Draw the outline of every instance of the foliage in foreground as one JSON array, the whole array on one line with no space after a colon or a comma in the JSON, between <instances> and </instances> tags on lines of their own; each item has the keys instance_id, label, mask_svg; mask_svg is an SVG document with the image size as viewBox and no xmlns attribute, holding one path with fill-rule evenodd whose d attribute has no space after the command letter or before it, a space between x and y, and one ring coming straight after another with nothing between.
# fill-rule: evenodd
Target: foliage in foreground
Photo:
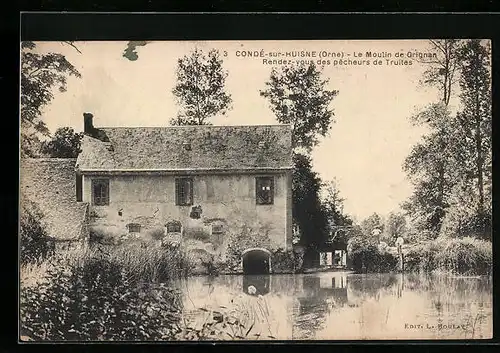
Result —
<instances>
[{"instance_id":1,"label":"foliage in foreground","mask_svg":"<svg viewBox=\"0 0 500 353\"><path fill-rule=\"evenodd\" d=\"M104 341L184 340L243 339L265 337L273 338L267 317L270 313L266 301L260 296L250 296L248 300L236 301L231 308L221 306L215 310L203 308L196 309L195 321L182 316L183 307L180 292L169 287L170 282L164 283L143 282L153 280L147 275L138 279L135 266L127 266L123 259L124 249L114 254L91 250L83 251L76 250L56 257L41 270L42 278L35 284L28 285L23 283L21 294L21 333L33 340L68 341Z\"/></svg>"},{"instance_id":2,"label":"foliage in foreground","mask_svg":"<svg viewBox=\"0 0 500 353\"><path fill-rule=\"evenodd\" d=\"M425 242L411 247L405 255L405 270L412 272L446 272L454 274L469 275L486 275L491 273L492 269L492 243L488 241L468 237L463 238L439 238L433 241Z\"/></svg>"},{"instance_id":3,"label":"foliage in foreground","mask_svg":"<svg viewBox=\"0 0 500 353\"><path fill-rule=\"evenodd\" d=\"M190 275L193 267L193 263L182 249L178 247L161 247L154 244L149 244L146 246L140 246L135 243L113 246L102 246L97 248L105 252L111 261L119 265L127 274L130 279L139 282L156 283L165 282Z\"/></svg>"},{"instance_id":4,"label":"foliage in foreground","mask_svg":"<svg viewBox=\"0 0 500 353\"><path fill-rule=\"evenodd\" d=\"M51 256L55 250L55 245L48 237L48 235L42 223L43 215L35 203L22 196L22 200L20 210L20 225L19 229L20 243L20 261L21 265L39 263Z\"/></svg>"},{"instance_id":5,"label":"foliage in foreground","mask_svg":"<svg viewBox=\"0 0 500 353\"><path fill-rule=\"evenodd\" d=\"M162 284L156 285L139 283L117 259L104 254L86 253L85 256L67 261L60 260L58 265L48 270L43 281L36 286L21 288L21 329L34 340L154 340L168 339L180 330L178 324L180 320L181 304L178 293Z\"/></svg>"}]
</instances>

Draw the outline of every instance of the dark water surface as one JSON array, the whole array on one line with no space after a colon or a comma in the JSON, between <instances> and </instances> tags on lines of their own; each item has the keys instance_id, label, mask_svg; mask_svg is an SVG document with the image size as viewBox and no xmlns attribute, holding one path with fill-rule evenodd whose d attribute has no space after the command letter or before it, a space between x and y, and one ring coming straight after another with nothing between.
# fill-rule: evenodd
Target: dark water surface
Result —
<instances>
[{"instance_id":1,"label":"dark water surface","mask_svg":"<svg viewBox=\"0 0 500 353\"><path fill-rule=\"evenodd\" d=\"M230 312L251 323L252 329L247 339L404 339L486 339L492 337L492 281L490 277L425 276L405 274L376 274L362 275L343 272L329 272L331 273L256 276L226 275L213 278L203 277L192 277L177 283L183 294L184 317L195 324L201 320L200 307L205 312L213 310L225 313Z\"/></svg>"}]
</instances>

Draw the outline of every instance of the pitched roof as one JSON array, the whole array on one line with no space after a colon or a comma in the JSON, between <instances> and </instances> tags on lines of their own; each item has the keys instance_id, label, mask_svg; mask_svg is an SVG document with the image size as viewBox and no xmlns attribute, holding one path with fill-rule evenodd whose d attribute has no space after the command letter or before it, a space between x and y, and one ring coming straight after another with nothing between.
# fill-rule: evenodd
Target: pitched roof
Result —
<instances>
[{"instance_id":1,"label":"pitched roof","mask_svg":"<svg viewBox=\"0 0 500 353\"><path fill-rule=\"evenodd\" d=\"M88 207L88 203L76 202L76 194L75 159L43 158L23 159L20 162L20 190L22 197L26 197L37 204L44 215L42 221L45 225L49 236L62 240L66 240L77 239L80 235L86 212Z\"/></svg>"},{"instance_id":2,"label":"pitched roof","mask_svg":"<svg viewBox=\"0 0 500 353\"><path fill-rule=\"evenodd\" d=\"M167 171L184 170L208 170L217 169L221 170L272 169L292 168L291 129L289 125L220 126L205 126L110 128L98 128L99 136L93 137L85 135L82 141L82 151L78 157L77 163L80 170L163 170Z\"/></svg>"}]
</instances>

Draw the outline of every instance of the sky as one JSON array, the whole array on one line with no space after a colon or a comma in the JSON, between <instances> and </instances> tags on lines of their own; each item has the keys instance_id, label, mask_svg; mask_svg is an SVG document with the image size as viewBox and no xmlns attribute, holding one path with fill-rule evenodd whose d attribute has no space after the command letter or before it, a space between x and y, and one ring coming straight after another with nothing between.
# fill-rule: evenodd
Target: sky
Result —
<instances>
[{"instance_id":1,"label":"sky","mask_svg":"<svg viewBox=\"0 0 500 353\"><path fill-rule=\"evenodd\" d=\"M60 42L38 42L36 50L40 52L55 52L63 54L81 72L82 78L69 77L65 93L56 92L52 101L43 111L43 118L52 133L59 127L68 126L82 132L84 111L94 113L94 126L166 126L177 113L178 107L171 91L174 86L177 60L197 47L202 50L219 49L224 59L224 67L228 72L226 88L233 98L232 108L226 116L217 116L211 120L214 125L245 125L278 123L267 102L259 93L263 89L273 66L264 62L262 57L243 56L242 52L284 53L294 51L307 51L317 56L306 60L330 60L330 65L324 65L323 75L330 80L328 88L340 91L331 104L335 117L331 130L312 151L313 167L325 181L335 179L344 200L344 211L360 221L374 212L384 215L392 211L398 211L400 203L411 195L412 188L401 167L412 146L419 141L424 132L422 128L412 126L408 118L417 111L438 98L437 90L419 85L424 66L408 56L408 53L429 53L427 41L408 40L404 41L303 41L151 42L136 49L139 58L133 62L122 56L128 42L76 42L77 50ZM393 61L403 60L412 61L412 65L389 65L385 58L376 59L383 65L373 65L373 58L366 58L366 52L373 52L389 55ZM334 65L332 56L343 54L345 59L370 60L370 65ZM318 58L326 53L330 57ZM396 53L401 53L402 57L395 57Z\"/></svg>"}]
</instances>

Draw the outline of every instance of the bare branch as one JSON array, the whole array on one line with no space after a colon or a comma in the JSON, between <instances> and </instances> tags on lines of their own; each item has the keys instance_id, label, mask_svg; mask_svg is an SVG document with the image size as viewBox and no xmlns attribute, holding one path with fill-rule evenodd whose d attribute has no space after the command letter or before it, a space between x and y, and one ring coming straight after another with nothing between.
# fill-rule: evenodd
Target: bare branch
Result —
<instances>
[{"instance_id":1,"label":"bare branch","mask_svg":"<svg viewBox=\"0 0 500 353\"><path fill-rule=\"evenodd\" d=\"M63 43L67 44L74 48L78 53L82 54L80 50L75 46L77 45L72 44L75 42L71 41L63 41Z\"/></svg>"}]
</instances>

